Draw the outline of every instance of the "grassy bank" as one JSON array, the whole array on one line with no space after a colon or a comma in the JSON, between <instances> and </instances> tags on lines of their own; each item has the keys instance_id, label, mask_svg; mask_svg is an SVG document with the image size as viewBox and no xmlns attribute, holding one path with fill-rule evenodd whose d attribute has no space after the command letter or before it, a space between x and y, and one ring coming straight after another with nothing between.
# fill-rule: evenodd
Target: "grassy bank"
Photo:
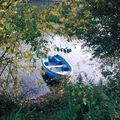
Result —
<instances>
[{"instance_id":1,"label":"grassy bank","mask_svg":"<svg viewBox=\"0 0 120 120\"><path fill-rule=\"evenodd\" d=\"M32 101L27 103L21 104L17 102L13 102L12 97L10 100L10 97L6 97L6 95L0 97L0 111L1 115L0 120L54 120L104 120L119 120L120 118L120 76L117 76L117 79L115 80L110 81L107 86L103 85L95 86L90 84L86 86L82 83L81 82L77 84L63 84L59 85L59 91L55 90L58 86L55 88L54 86L54 90L58 92L53 92L53 93L41 102L40 101L36 102Z\"/></svg>"}]
</instances>

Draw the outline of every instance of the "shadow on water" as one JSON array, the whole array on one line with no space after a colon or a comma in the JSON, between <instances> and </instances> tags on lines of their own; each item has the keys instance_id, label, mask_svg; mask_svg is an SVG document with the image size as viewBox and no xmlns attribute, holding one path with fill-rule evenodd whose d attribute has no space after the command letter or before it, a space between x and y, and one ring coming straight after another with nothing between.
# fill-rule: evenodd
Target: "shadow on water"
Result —
<instances>
[{"instance_id":1,"label":"shadow on water","mask_svg":"<svg viewBox=\"0 0 120 120\"><path fill-rule=\"evenodd\" d=\"M49 86L57 85L61 82L56 82L58 81L51 79L48 75L44 74L46 75L42 75L42 76L44 80L47 84Z\"/></svg>"}]
</instances>

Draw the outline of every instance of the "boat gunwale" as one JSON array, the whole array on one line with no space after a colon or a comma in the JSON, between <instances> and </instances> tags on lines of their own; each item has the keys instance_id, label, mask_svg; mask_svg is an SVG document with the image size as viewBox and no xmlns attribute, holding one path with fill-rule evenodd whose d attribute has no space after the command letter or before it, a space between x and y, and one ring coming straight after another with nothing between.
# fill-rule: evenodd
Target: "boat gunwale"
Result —
<instances>
[{"instance_id":1,"label":"boat gunwale","mask_svg":"<svg viewBox=\"0 0 120 120\"><path fill-rule=\"evenodd\" d=\"M42 59L42 64L44 68L45 69L46 69L53 74L61 76L65 76L68 75L66 76L71 76L71 75L73 71L73 69L71 65L69 65L71 64L67 62L64 58L59 55L56 56L58 56L66 62L67 64L67 66L69 66L70 67L69 74L65 74L65 75L58 73L51 70L45 65L45 60L44 62L45 58ZM64 63L65 66L66 64L65 65Z\"/></svg>"}]
</instances>

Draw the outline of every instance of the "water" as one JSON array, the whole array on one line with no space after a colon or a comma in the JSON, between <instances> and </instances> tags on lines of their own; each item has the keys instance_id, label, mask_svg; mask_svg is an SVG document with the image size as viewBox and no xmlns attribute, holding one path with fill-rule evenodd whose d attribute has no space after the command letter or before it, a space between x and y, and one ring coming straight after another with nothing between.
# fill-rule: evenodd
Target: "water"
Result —
<instances>
[{"instance_id":1,"label":"water","mask_svg":"<svg viewBox=\"0 0 120 120\"><path fill-rule=\"evenodd\" d=\"M86 83L90 80L94 80L92 81L96 84L99 83L100 80L104 80L104 79L101 73L100 66L101 64L99 60L97 59L92 59L92 50L91 50L88 48L87 47L83 49L82 47L83 43L78 40L73 40L72 42L68 42L64 37L60 37L60 36L55 35L53 36L47 36L46 38L48 41L49 42L47 47L51 48L50 49L49 53L47 54L52 56L54 56L52 55L58 54L62 56L70 63L73 68L73 77L74 81L77 81L77 78L79 74L81 74L85 76L84 74L88 75L87 76L87 78L84 77L84 83ZM68 48L72 50L70 53L66 53L55 50L54 49L55 47L64 48ZM37 60L36 63L37 68L39 71L41 64L41 60ZM21 48L24 52L25 51L29 48L31 47L27 45L27 48L26 45L22 45Z\"/></svg>"},{"instance_id":2,"label":"water","mask_svg":"<svg viewBox=\"0 0 120 120\"><path fill-rule=\"evenodd\" d=\"M88 82L88 79L89 79L90 80L94 80L92 81L96 84L100 82L99 81L103 79L100 69L100 63L98 59L92 59L92 51L90 49L86 48L82 49L82 45L83 43L77 40L75 40L71 42L67 42L67 40L63 37L57 36L53 36L55 37L50 37L49 36L48 41L53 41L51 42L53 43L49 42L49 44L51 51L49 51L48 55L53 55L58 54L62 56L72 65L73 69L73 79L77 80L78 75L81 73L83 76L83 73L86 73L87 75L87 79L82 80L86 83ZM54 47L69 48L72 50L70 53L59 52L54 50Z\"/></svg>"},{"instance_id":3,"label":"water","mask_svg":"<svg viewBox=\"0 0 120 120\"><path fill-rule=\"evenodd\" d=\"M101 74L100 68L100 64L99 60L95 59L91 59L92 57L92 51L90 51L87 47L86 49L82 49L82 45L83 43L76 40L72 42L67 42L67 40L63 37L57 36L53 36L55 37L47 37L48 41L49 41L49 45L48 45L51 50L51 51L47 54L52 55L58 54L62 56L70 63L73 68L73 81L76 82L79 74L80 73L85 76L83 73L86 73L87 77L88 78L84 77L83 82L86 83L88 83L90 79L91 80L96 84L98 84L101 79L104 79ZM45 82L40 74L41 65L41 61L40 59L36 61L36 70L31 73L32 74L27 73L27 71L23 70L21 70L21 74L23 75L19 75L19 77L21 80L21 93L26 95L27 98L38 97L45 94L50 93L50 89L49 88ZM59 52L54 50L55 47L66 48L70 48L72 51L69 53ZM21 44L20 51L21 49L24 53L27 50L29 50L31 46L29 45ZM29 66L33 63L29 62L22 61L18 63L21 64L25 66Z\"/></svg>"}]
</instances>

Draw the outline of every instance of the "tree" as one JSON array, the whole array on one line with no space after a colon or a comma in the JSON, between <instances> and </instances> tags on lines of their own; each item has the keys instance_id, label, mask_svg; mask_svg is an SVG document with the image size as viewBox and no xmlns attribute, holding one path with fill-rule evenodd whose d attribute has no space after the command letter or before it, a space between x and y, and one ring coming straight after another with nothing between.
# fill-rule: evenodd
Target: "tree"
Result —
<instances>
[{"instance_id":1,"label":"tree","mask_svg":"<svg viewBox=\"0 0 120 120\"><path fill-rule=\"evenodd\" d=\"M103 57L113 57L117 56L117 58L120 54L120 21L119 23L120 13L119 4L120 4L119 0L94 0L63 0L61 5L59 9L60 11L61 17L63 21L64 27L62 26L63 31L71 38L75 36L79 39L84 39L85 44L83 45L88 46L94 50L94 56Z\"/></svg>"},{"instance_id":2,"label":"tree","mask_svg":"<svg viewBox=\"0 0 120 120\"><path fill-rule=\"evenodd\" d=\"M14 90L18 90L19 86L18 75L18 68L26 68L25 66L17 64L22 60L32 62L33 58L33 52L31 51L35 51L39 57L42 52L42 50L40 53L40 48L43 47L45 47L46 42L43 38L42 35L43 37L44 26L40 25L44 22L42 21L40 21L40 16L41 18L42 14L38 12L37 8L28 3L28 1L26 0L1 0L0 3L0 80L1 84L0 86L2 90L4 89L7 93L10 86L11 82L13 85ZM29 44L31 45L31 50L23 51L20 48L20 47L22 43ZM29 69L33 70L34 69L31 65L29 68ZM38 38L39 36L39 40Z\"/></svg>"}]
</instances>

